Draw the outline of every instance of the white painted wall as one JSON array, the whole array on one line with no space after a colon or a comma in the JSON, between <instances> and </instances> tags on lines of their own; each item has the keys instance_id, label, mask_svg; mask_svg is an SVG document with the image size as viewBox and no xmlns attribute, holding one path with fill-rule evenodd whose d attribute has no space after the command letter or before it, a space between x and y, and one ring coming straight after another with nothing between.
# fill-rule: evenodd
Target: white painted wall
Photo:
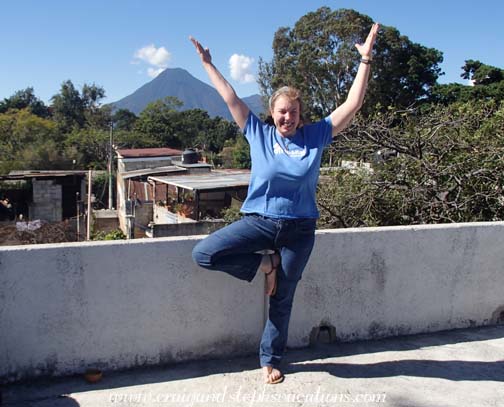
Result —
<instances>
[{"instance_id":1,"label":"white painted wall","mask_svg":"<svg viewBox=\"0 0 504 407\"><path fill-rule=\"evenodd\" d=\"M305 346L309 340L309 328L319 325L334 326L338 340L346 341L417 333L484 325L504 322L504 223L467 223L459 224L406 227L370 228L324 231L318 232L316 248L300 283L295 301L289 341L291 346Z\"/></svg>"},{"instance_id":2,"label":"white painted wall","mask_svg":"<svg viewBox=\"0 0 504 407\"><path fill-rule=\"evenodd\" d=\"M36 376L77 373L90 366L113 369L194 359L256 353L264 322L263 279L259 275L252 284L236 280L221 273L199 269L192 263L190 255L193 246L201 237L175 237L127 241L24 246L0 248L0 380L4 381ZM315 249L297 291L290 329L289 346L307 346L312 332L322 325L335 327L337 340L353 340L491 324L503 320L504 252L503 247L504 223L476 223L452 225L335 230L318 232Z\"/></svg>"}]
</instances>

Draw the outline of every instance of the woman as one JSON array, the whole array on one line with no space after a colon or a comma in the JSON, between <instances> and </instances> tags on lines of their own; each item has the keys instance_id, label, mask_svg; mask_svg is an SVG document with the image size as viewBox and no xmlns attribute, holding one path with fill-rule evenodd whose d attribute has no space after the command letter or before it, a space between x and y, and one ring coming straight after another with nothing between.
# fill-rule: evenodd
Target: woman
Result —
<instances>
[{"instance_id":1,"label":"woman","mask_svg":"<svg viewBox=\"0 0 504 407\"><path fill-rule=\"evenodd\" d=\"M313 248L316 222L319 215L316 205L316 188L323 149L337 133L346 127L362 105L370 72L372 50L380 25L374 24L364 44L355 44L361 56L361 62L346 101L322 121L302 126L302 105L299 92L291 87L284 87L276 91L270 98L269 107L274 125L265 124L254 115L214 65L208 48L204 49L196 39L190 37L213 84L227 105L235 121L249 142L252 162L251 179L247 197L241 209L245 216L240 220L217 231L198 243L193 251L193 258L198 265L207 269L223 271L242 280L251 281L258 270L265 273L266 292L270 297L268 321L265 326L260 346L260 362L266 383L274 384L283 381L284 377L278 368L287 342L288 327L295 290ZM259 254L267 251L271 254Z\"/></svg>"}]
</instances>

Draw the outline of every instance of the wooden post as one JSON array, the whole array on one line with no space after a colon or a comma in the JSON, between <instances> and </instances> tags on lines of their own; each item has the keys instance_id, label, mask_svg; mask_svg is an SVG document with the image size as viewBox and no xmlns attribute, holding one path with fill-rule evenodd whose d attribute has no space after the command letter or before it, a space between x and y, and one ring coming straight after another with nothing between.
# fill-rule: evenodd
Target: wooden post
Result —
<instances>
[{"instance_id":1,"label":"wooden post","mask_svg":"<svg viewBox=\"0 0 504 407\"><path fill-rule=\"evenodd\" d=\"M195 219L196 221L200 221L200 195L199 190L194 190L195 199L194 200L194 209L196 213Z\"/></svg>"}]
</instances>

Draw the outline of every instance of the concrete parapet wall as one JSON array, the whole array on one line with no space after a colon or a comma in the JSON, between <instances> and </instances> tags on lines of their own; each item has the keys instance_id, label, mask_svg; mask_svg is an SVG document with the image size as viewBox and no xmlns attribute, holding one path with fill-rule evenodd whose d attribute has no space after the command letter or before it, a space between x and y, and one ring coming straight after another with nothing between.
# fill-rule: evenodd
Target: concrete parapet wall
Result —
<instances>
[{"instance_id":1,"label":"concrete parapet wall","mask_svg":"<svg viewBox=\"0 0 504 407\"><path fill-rule=\"evenodd\" d=\"M172 224L154 224L152 228L153 233L153 237L182 236L186 236L190 234L208 234L213 232L225 226L227 224L223 221L217 220L212 220L210 221L188 222L184 223Z\"/></svg>"},{"instance_id":2,"label":"concrete parapet wall","mask_svg":"<svg viewBox=\"0 0 504 407\"><path fill-rule=\"evenodd\" d=\"M236 280L222 273L199 269L191 261L190 251L201 236L145 239L134 241L75 243L0 248L0 380L8 381L43 375L60 375L80 372L91 365L108 370L202 358L219 357L257 352L264 321L263 278L259 275L251 284ZM289 346L307 346L321 334L343 341L484 325L503 322L504 251L501 243L504 232L504 223L475 223L454 225L326 230L318 232L314 251L297 291L290 328Z\"/></svg>"},{"instance_id":3,"label":"concrete parapet wall","mask_svg":"<svg viewBox=\"0 0 504 407\"><path fill-rule=\"evenodd\" d=\"M384 337L492 324L504 323L504 297L501 292L504 285L504 253L502 242L504 223L475 223L405 227L370 228L322 231L318 232L316 247L298 289L294 306L289 341L290 346L302 346L314 339L319 326L332 333L333 339L343 341Z\"/></svg>"}]
</instances>

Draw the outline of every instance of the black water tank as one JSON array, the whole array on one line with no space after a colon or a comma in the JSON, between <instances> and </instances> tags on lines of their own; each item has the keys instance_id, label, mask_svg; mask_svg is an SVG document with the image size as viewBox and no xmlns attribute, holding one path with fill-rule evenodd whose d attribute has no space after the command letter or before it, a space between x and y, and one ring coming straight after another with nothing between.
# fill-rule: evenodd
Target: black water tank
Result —
<instances>
[{"instance_id":1,"label":"black water tank","mask_svg":"<svg viewBox=\"0 0 504 407\"><path fill-rule=\"evenodd\" d=\"M193 164L198 163L198 153L193 149L187 149L183 152L182 159L182 163L185 164Z\"/></svg>"}]
</instances>

